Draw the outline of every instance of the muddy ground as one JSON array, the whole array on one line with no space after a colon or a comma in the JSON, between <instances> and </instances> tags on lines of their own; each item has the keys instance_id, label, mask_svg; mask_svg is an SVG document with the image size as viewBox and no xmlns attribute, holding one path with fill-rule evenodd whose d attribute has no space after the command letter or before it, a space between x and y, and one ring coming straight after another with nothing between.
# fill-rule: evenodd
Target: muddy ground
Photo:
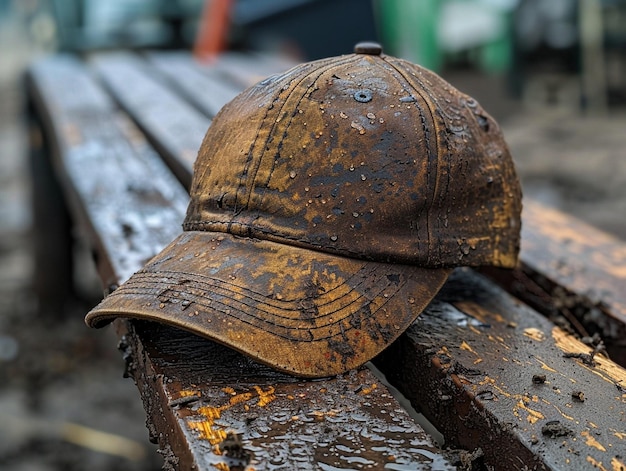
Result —
<instances>
[{"instance_id":1,"label":"muddy ground","mask_svg":"<svg viewBox=\"0 0 626 471\"><path fill-rule=\"evenodd\" d=\"M89 257L81 257L78 298L68 300L63 310L42 318L31 289L33 270L30 200L31 188L26 155L26 135L23 123L23 99L20 73L31 58L41 53L28 39L20 25L4 22L0 27L0 238L0 468L15 471L81 470L102 471L126 470L138 471L159 469L162 461L156 453L156 447L148 442L143 409L132 380L122 378L123 362L116 348L116 337L109 331L92 331L84 326L82 316L98 299L100 292ZM486 78L474 72L450 71L447 77L458 87L476 97L501 123L517 164L526 196L540 199L571 213L626 240L626 112L613 108L609 116L591 117L582 115L566 92L558 103L547 104L542 95L542 78L534 78L532 92L523 101L510 99L503 78ZM575 80L564 76L562 90L575 90Z\"/></svg>"}]
</instances>

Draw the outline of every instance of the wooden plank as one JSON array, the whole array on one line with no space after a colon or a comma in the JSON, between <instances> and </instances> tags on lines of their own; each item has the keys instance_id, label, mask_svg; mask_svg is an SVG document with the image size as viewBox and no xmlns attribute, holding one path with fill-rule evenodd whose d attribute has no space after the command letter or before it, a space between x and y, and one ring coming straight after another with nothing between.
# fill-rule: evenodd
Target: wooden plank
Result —
<instances>
[{"instance_id":1,"label":"wooden plank","mask_svg":"<svg viewBox=\"0 0 626 471\"><path fill-rule=\"evenodd\" d=\"M238 84L243 89L253 85L271 75L282 72L296 64L290 64L290 60L281 60L271 56L259 54L252 55L233 52L227 52L217 57L213 62L207 63L207 66L212 67L217 73L222 74L224 78Z\"/></svg>"},{"instance_id":2,"label":"wooden plank","mask_svg":"<svg viewBox=\"0 0 626 471\"><path fill-rule=\"evenodd\" d=\"M32 250L34 262L32 280L32 289L37 298L37 310L40 315L62 318L66 311L64 307L69 299L75 296L73 269L73 243L71 218L65 202L61 186L55 176L51 160L47 153L48 146L44 138L41 121L33 111L34 104L29 103L28 117L29 153L30 175L32 186L31 194L32 228Z\"/></svg>"},{"instance_id":3,"label":"wooden plank","mask_svg":"<svg viewBox=\"0 0 626 471\"><path fill-rule=\"evenodd\" d=\"M169 80L172 86L177 88L190 102L194 104L205 114L210 118L214 117L223 106L241 92L242 88L231 81L226 80L212 67L198 63L188 53L174 52L155 52L147 55L147 59Z\"/></svg>"},{"instance_id":4,"label":"wooden plank","mask_svg":"<svg viewBox=\"0 0 626 471\"><path fill-rule=\"evenodd\" d=\"M551 208L529 198L525 198L523 214L521 263L519 269L512 272L488 269L486 273L511 293L541 312L558 324L565 325L582 338L598 334L604 343L612 359L626 367L626 264L626 242L608 234L558 210Z\"/></svg>"},{"instance_id":5,"label":"wooden plank","mask_svg":"<svg viewBox=\"0 0 626 471\"><path fill-rule=\"evenodd\" d=\"M175 174L187 188L190 184L190 177L197 152L211 120L191 104L183 99L169 87L157 71L139 57L130 53L117 52L95 55L91 59L93 66L120 105L127 111L165 160Z\"/></svg>"},{"instance_id":6,"label":"wooden plank","mask_svg":"<svg viewBox=\"0 0 626 471\"><path fill-rule=\"evenodd\" d=\"M591 357L592 348L580 342L472 270L458 269L430 307L418 319L410 329L376 361L389 379L437 426L446 439L446 444L476 451L473 456L494 469L514 470L531 469L592 469L621 470L626 466L626 370L599 354Z\"/></svg>"},{"instance_id":7,"label":"wooden plank","mask_svg":"<svg viewBox=\"0 0 626 471\"><path fill-rule=\"evenodd\" d=\"M158 156L148 145L142 134L125 116L117 112L112 100L98 85L82 64L72 57L64 56L37 62L30 71L31 93L42 116L57 152L56 166L74 213L78 215L83 226L88 228L97 250L104 254L119 253L117 257L99 257L100 274L106 287L113 287L126 279L180 231L189 195L174 178ZM143 174L151 178L134 179L135 174Z\"/></svg>"},{"instance_id":8,"label":"wooden plank","mask_svg":"<svg viewBox=\"0 0 626 471\"><path fill-rule=\"evenodd\" d=\"M161 325L136 322L132 334L124 337L131 373L144 397L148 412L156 426L151 433L156 437L170 430L180 430L185 442L172 440L172 432L167 439L172 452L166 455L166 461L175 462L178 469L239 469L253 470L290 469L390 469L405 470L456 469L433 444L430 437L414 422L378 380L365 368L342 376L321 381L302 381L257 364L237 353L193 335ZM157 400L150 391L156 383L161 397ZM142 345L127 339L143 339Z\"/></svg>"},{"instance_id":9,"label":"wooden plank","mask_svg":"<svg viewBox=\"0 0 626 471\"><path fill-rule=\"evenodd\" d=\"M148 414L152 440L158 442L166 461L166 469L235 469L237 465L253 464L255 469L335 469L340 465L395 469L454 469L428 436L408 415L385 387L366 369L338 378L308 382L281 375L211 342L173 328L141 322L117 321L128 369L136 380ZM107 287L123 281L178 233L188 197L129 119L123 117L84 66L74 58L41 61L31 72L31 88L41 112L47 116L58 144L65 185L70 186L83 222L90 225L94 245L105 269L100 272ZM65 98L59 89L68 85L79 87L86 96Z\"/></svg>"},{"instance_id":10,"label":"wooden plank","mask_svg":"<svg viewBox=\"0 0 626 471\"><path fill-rule=\"evenodd\" d=\"M529 199L525 204L524 211L526 215L523 226L523 242L522 251L524 263L533 270L543 274L569 290L581 294L604 312L619 321L622 325L626 323L626 242L623 241L570 216Z\"/></svg>"}]
</instances>

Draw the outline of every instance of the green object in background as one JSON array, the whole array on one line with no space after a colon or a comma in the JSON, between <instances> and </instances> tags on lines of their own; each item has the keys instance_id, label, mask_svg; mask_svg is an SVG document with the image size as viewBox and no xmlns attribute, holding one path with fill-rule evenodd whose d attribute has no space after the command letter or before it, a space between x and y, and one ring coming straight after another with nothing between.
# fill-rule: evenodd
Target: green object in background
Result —
<instances>
[{"instance_id":1,"label":"green object in background","mask_svg":"<svg viewBox=\"0 0 626 471\"><path fill-rule=\"evenodd\" d=\"M504 35L484 45L480 50L479 65L482 70L488 73L501 73L505 72L511 67L512 61L512 47L510 35Z\"/></svg>"},{"instance_id":2,"label":"green object in background","mask_svg":"<svg viewBox=\"0 0 626 471\"><path fill-rule=\"evenodd\" d=\"M435 71L440 70L443 62L442 56L440 52L437 39L438 17L441 0L375 0L374 4L378 17L378 23L385 53L403 58Z\"/></svg>"},{"instance_id":3,"label":"green object in background","mask_svg":"<svg viewBox=\"0 0 626 471\"><path fill-rule=\"evenodd\" d=\"M447 62L452 62L462 57L470 60L479 70L489 73L502 73L509 69L512 59L510 7L498 7L495 3L484 0L373 0L383 46L386 53L412 61L436 72L440 72Z\"/></svg>"}]
</instances>

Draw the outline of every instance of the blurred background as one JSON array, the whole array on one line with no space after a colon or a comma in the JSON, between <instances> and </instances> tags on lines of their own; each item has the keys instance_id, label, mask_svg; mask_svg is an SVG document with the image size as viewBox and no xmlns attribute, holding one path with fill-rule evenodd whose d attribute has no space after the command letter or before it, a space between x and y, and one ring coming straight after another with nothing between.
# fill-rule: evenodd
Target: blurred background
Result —
<instances>
[{"instance_id":1,"label":"blurred background","mask_svg":"<svg viewBox=\"0 0 626 471\"><path fill-rule=\"evenodd\" d=\"M351 52L356 41L375 40L383 44L384 51L433 69L461 90L475 97L500 123L511 148L526 195L561 209L626 240L626 0L230 0L230 21L222 48L238 51L270 51L300 61ZM0 470L157 470L163 465L154 445L148 444L144 412L132 380L122 378L123 362L112 333L90 331L81 321L86 311L101 298L101 289L88 256L77 257L77 297L67 300L64 310L42 317L31 289L33 277L31 180L22 74L29 63L42 56L62 52L86 53L106 49L193 49L200 32L206 0L0 0Z\"/></svg>"}]
</instances>

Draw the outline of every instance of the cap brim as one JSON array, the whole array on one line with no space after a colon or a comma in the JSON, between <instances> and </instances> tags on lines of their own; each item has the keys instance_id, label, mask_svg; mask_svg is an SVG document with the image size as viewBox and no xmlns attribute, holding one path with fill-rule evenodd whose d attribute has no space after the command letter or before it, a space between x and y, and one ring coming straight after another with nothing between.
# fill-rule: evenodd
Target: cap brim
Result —
<instances>
[{"instance_id":1,"label":"cap brim","mask_svg":"<svg viewBox=\"0 0 626 471\"><path fill-rule=\"evenodd\" d=\"M238 237L223 233L190 231L183 233L142 269L100 303L85 317L88 325L96 327L117 317L146 319L169 324L222 343L277 369L304 377L318 377L339 374L362 364L374 357L398 337L424 309L444 284L451 270L364 261L262 240Z\"/></svg>"}]
</instances>

